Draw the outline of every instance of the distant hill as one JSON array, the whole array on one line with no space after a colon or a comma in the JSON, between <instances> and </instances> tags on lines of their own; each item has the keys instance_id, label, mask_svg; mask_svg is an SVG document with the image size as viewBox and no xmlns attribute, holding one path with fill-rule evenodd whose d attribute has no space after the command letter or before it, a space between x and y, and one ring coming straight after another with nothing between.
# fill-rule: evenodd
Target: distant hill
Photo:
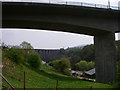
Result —
<instances>
[{"instance_id":1,"label":"distant hill","mask_svg":"<svg viewBox=\"0 0 120 90\"><path fill-rule=\"evenodd\" d=\"M89 44L84 44L80 45L71 47L68 48L81 48L87 45L91 45Z\"/></svg>"}]
</instances>

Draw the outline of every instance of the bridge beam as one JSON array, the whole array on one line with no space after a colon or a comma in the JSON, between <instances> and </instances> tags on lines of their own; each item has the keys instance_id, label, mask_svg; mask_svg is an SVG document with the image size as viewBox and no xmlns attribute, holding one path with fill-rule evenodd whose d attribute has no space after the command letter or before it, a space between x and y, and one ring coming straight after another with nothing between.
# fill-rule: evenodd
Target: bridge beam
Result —
<instances>
[{"instance_id":1,"label":"bridge beam","mask_svg":"<svg viewBox=\"0 0 120 90\"><path fill-rule=\"evenodd\" d=\"M106 83L114 80L115 78L115 72L116 68L115 70L116 57L116 53L115 40L115 34L111 32L103 35L98 36L94 36L95 49L95 53L96 67L96 78L97 82Z\"/></svg>"}]
</instances>

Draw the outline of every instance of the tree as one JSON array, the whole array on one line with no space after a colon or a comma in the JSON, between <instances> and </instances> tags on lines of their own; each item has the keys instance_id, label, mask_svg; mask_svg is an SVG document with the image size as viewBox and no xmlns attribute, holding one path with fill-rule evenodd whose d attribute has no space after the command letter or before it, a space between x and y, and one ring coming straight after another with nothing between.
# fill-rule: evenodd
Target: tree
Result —
<instances>
[{"instance_id":1,"label":"tree","mask_svg":"<svg viewBox=\"0 0 120 90\"><path fill-rule=\"evenodd\" d=\"M25 57L25 61L27 61L29 56L30 56L31 53L34 53L33 46L29 43L25 41L24 41L18 46L22 49L24 49L24 50L23 54L24 52L23 56Z\"/></svg>"},{"instance_id":2,"label":"tree","mask_svg":"<svg viewBox=\"0 0 120 90\"><path fill-rule=\"evenodd\" d=\"M8 45L3 42L1 43L2 49L7 49L8 47Z\"/></svg>"},{"instance_id":3,"label":"tree","mask_svg":"<svg viewBox=\"0 0 120 90\"><path fill-rule=\"evenodd\" d=\"M69 70L71 66L70 63L69 59L67 58L62 58L58 60L54 60L52 63L53 67L60 72L68 75L70 74L70 70Z\"/></svg>"},{"instance_id":4,"label":"tree","mask_svg":"<svg viewBox=\"0 0 120 90\"><path fill-rule=\"evenodd\" d=\"M89 61L82 60L76 64L76 69L82 71L90 70L91 69L95 68L95 63L92 61L89 62Z\"/></svg>"},{"instance_id":5,"label":"tree","mask_svg":"<svg viewBox=\"0 0 120 90\"><path fill-rule=\"evenodd\" d=\"M83 60L82 60L76 64L76 69L80 70L81 71L86 71L88 69L87 65L87 61Z\"/></svg>"},{"instance_id":6,"label":"tree","mask_svg":"<svg viewBox=\"0 0 120 90\"><path fill-rule=\"evenodd\" d=\"M78 48L68 48L65 52L65 57L69 58L70 60L72 70L73 69L75 69L75 64L81 60L80 51L81 53L81 48L77 47Z\"/></svg>"},{"instance_id":7,"label":"tree","mask_svg":"<svg viewBox=\"0 0 120 90\"><path fill-rule=\"evenodd\" d=\"M89 70L95 68L95 63L93 61L89 61L91 62L88 62L87 66L88 68L87 69Z\"/></svg>"},{"instance_id":8,"label":"tree","mask_svg":"<svg viewBox=\"0 0 120 90\"><path fill-rule=\"evenodd\" d=\"M13 48L11 48L7 50L5 54L9 59L18 64L25 62L24 61L23 52L24 51L19 49Z\"/></svg>"},{"instance_id":9,"label":"tree","mask_svg":"<svg viewBox=\"0 0 120 90\"><path fill-rule=\"evenodd\" d=\"M40 54L39 56L37 52L32 52L34 53L30 53L27 59L29 59L27 61L30 66L34 68L39 69L42 63L42 61L40 57Z\"/></svg>"},{"instance_id":10,"label":"tree","mask_svg":"<svg viewBox=\"0 0 120 90\"><path fill-rule=\"evenodd\" d=\"M29 43L25 41L23 41L20 45L21 48L24 49L33 49L33 46Z\"/></svg>"},{"instance_id":11,"label":"tree","mask_svg":"<svg viewBox=\"0 0 120 90\"><path fill-rule=\"evenodd\" d=\"M82 60L93 61L95 58L94 54L95 56L94 45L90 44L92 45L88 45L84 46L80 53L81 58Z\"/></svg>"}]
</instances>

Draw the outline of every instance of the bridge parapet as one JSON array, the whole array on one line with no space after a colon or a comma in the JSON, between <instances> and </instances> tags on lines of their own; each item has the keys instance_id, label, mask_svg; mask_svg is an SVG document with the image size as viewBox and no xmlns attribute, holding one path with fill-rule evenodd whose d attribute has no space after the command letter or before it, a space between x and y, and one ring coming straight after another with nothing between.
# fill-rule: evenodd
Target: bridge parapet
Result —
<instances>
[{"instance_id":1,"label":"bridge parapet","mask_svg":"<svg viewBox=\"0 0 120 90\"><path fill-rule=\"evenodd\" d=\"M120 10L119 8L120 7L107 5L97 4L90 3L80 2L66 1L63 1L59 2L61 1L57 2L59 1L54 1L50 0L46 1L32 0L0 0L0 1L5 2L25 2L30 3L28 2L33 3L41 3L54 4L68 5L77 6L90 7L96 8L100 8L109 9Z\"/></svg>"},{"instance_id":2,"label":"bridge parapet","mask_svg":"<svg viewBox=\"0 0 120 90\"><path fill-rule=\"evenodd\" d=\"M42 59L43 60L49 62L48 60L53 60L57 58L57 59L60 58L61 58L63 52L59 49L35 49L35 51L37 51L40 55Z\"/></svg>"}]
</instances>

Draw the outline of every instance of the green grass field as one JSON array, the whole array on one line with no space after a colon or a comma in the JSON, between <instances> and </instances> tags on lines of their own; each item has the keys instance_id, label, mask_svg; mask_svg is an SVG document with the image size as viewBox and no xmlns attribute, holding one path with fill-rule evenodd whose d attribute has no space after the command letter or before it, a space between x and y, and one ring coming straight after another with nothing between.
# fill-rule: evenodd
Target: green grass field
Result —
<instances>
[{"instance_id":1,"label":"green grass field","mask_svg":"<svg viewBox=\"0 0 120 90\"><path fill-rule=\"evenodd\" d=\"M74 77L67 76L55 71L52 67L48 66L42 65L40 70L37 70L33 69L30 67L26 65L17 65L9 60L4 60L3 63L4 65L3 70L3 74L15 88L23 88L24 83L23 82L24 70L26 73L26 87L29 88L54 88L56 87L56 83L57 79L59 81L58 86L58 88L90 88L90 86L93 86L93 88L112 88L112 86L107 84L98 83L85 81L81 80L77 78L72 78ZM5 81L3 79L3 87L9 87Z\"/></svg>"}]
</instances>

